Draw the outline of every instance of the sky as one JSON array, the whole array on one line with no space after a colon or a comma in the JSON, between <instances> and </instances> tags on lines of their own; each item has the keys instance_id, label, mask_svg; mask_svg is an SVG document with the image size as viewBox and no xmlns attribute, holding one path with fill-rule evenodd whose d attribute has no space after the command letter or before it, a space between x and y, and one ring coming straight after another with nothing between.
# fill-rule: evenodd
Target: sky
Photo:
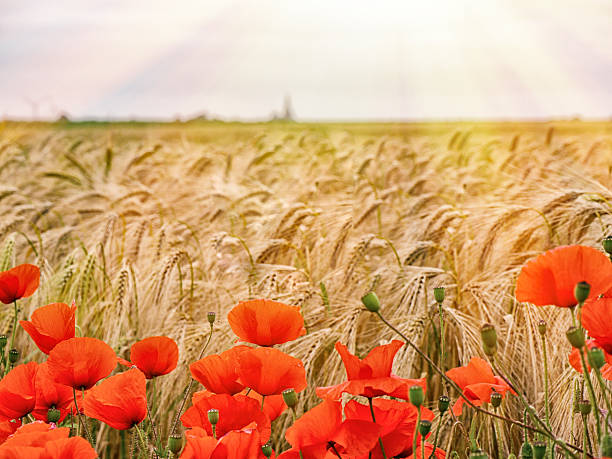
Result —
<instances>
[{"instance_id":1,"label":"sky","mask_svg":"<svg viewBox=\"0 0 612 459\"><path fill-rule=\"evenodd\" d=\"M281 110L285 97L290 97L297 120L398 120L445 119L612 118L612 0L603 0L239 0L53 0L0 0L0 118L56 118L64 112L72 119L187 119L203 113L223 119L262 120Z\"/></svg>"}]
</instances>

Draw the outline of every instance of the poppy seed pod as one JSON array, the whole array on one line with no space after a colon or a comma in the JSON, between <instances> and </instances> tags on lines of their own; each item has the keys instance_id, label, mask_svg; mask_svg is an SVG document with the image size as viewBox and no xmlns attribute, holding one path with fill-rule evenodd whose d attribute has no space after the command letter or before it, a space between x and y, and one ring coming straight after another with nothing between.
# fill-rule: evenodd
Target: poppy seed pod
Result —
<instances>
[{"instance_id":1,"label":"poppy seed pod","mask_svg":"<svg viewBox=\"0 0 612 459\"><path fill-rule=\"evenodd\" d=\"M3 350L5 347L7 343L8 339L7 335L2 334L1 336L0 334L0 350Z\"/></svg>"},{"instance_id":2,"label":"poppy seed pod","mask_svg":"<svg viewBox=\"0 0 612 459\"><path fill-rule=\"evenodd\" d=\"M19 359L20 355L19 351L16 349L14 348L9 351L9 362L12 364L16 363Z\"/></svg>"},{"instance_id":3,"label":"poppy seed pod","mask_svg":"<svg viewBox=\"0 0 612 459\"><path fill-rule=\"evenodd\" d=\"M585 339L584 334L581 328L576 327L572 326L566 331L566 335L570 343L573 347L578 349L582 348L585 344Z\"/></svg>"},{"instance_id":4,"label":"poppy seed pod","mask_svg":"<svg viewBox=\"0 0 612 459\"><path fill-rule=\"evenodd\" d=\"M580 414L584 415L585 416L591 413L592 406L589 400L582 400L578 402L578 407Z\"/></svg>"},{"instance_id":5,"label":"poppy seed pod","mask_svg":"<svg viewBox=\"0 0 612 459\"><path fill-rule=\"evenodd\" d=\"M481 449L477 449L470 452L469 459L488 459L488 454L484 451Z\"/></svg>"},{"instance_id":6,"label":"poppy seed pod","mask_svg":"<svg viewBox=\"0 0 612 459\"><path fill-rule=\"evenodd\" d=\"M544 320L540 320L538 323L537 328L538 326L538 331L541 336L545 336L547 331L547 322Z\"/></svg>"},{"instance_id":7,"label":"poppy seed pod","mask_svg":"<svg viewBox=\"0 0 612 459\"><path fill-rule=\"evenodd\" d=\"M586 282L582 281L577 283L574 290L574 295L578 303L582 303L588 298L590 291L590 285Z\"/></svg>"},{"instance_id":8,"label":"poppy seed pod","mask_svg":"<svg viewBox=\"0 0 612 459\"><path fill-rule=\"evenodd\" d=\"M287 389L282 392L282 396L285 403L288 407L292 408L296 406L298 401L296 391L292 388L288 388L290 389Z\"/></svg>"},{"instance_id":9,"label":"poppy seed pod","mask_svg":"<svg viewBox=\"0 0 612 459\"><path fill-rule=\"evenodd\" d=\"M434 290L434 297L437 303L441 303L440 304L444 301L445 297L445 288L443 287L436 287L432 290Z\"/></svg>"},{"instance_id":10,"label":"poppy seed pod","mask_svg":"<svg viewBox=\"0 0 612 459\"><path fill-rule=\"evenodd\" d=\"M533 458L533 449L531 444L527 441L526 441L522 444L520 452L520 457L523 459L529 459Z\"/></svg>"},{"instance_id":11,"label":"poppy seed pod","mask_svg":"<svg viewBox=\"0 0 612 459\"><path fill-rule=\"evenodd\" d=\"M480 328L482 341L485 347L496 348L497 342L497 336L495 328L492 324L487 323L481 326L481 330Z\"/></svg>"},{"instance_id":12,"label":"poppy seed pod","mask_svg":"<svg viewBox=\"0 0 612 459\"><path fill-rule=\"evenodd\" d=\"M429 420L421 420L418 427L419 431L419 434L423 437L424 437L429 434L430 430L431 432L432 422Z\"/></svg>"},{"instance_id":13,"label":"poppy seed pod","mask_svg":"<svg viewBox=\"0 0 612 459\"><path fill-rule=\"evenodd\" d=\"M216 425L219 421L219 411L216 409L209 409L207 412L208 419L211 425Z\"/></svg>"},{"instance_id":14,"label":"poppy seed pod","mask_svg":"<svg viewBox=\"0 0 612 459\"><path fill-rule=\"evenodd\" d=\"M271 457L273 451L271 446L270 443L265 443L267 444L262 445L262 452L264 455L264 456L268 458Z\"/></svg>"},{"instance_id":15,"label":"poppy seed pod","mask_svg":"<svg viewBox=\"0 0 612 459\"><path fill-rule=\"evenodd\" d=\"M602 435L602 437L600 443L600 456L603 457L612 457L612 436L606 433L607 434Z\"/></svg>"},{"instance_id":16,"label":"poppy seed pod","mask_svg":"<svg viewBox=\"0 0 612 459\"><path fill-rule=\"evenodd\" d=\"M379 311L380 309L380 304L379 300L374 292L369 292L361 298L361 300L364 305L370 312L374 312L375 313Z\"/></svg>"},{"instance_id":17,"label":"poppy seed pod","mask_svg":"<svg viewBox=\"0 0 612 459\"><path fill-rule=\"evenodd\" d=\"M597 347L594 347L588 351L588 359L591 366L597 369L601 369L606 363L605 357L604 353L602 349Z\"/></svg>"},{"instance_id":18,"label":"poppy seed pod","mask_svg":"<svg viewBox=\"0 0 612 459\"><path fill-rule=\"evenodd\" d=\"M537 441L539 442L534 442L533 447L533 453L534 459L543 459L546 453L546 444L545 442L541 442Z\"/></svg>"},{"instance_id":19,"label":"poppy seed pod","mask_svg":"<svg viewBox=\"0 0 612 459\"><path fill-rule=\"evenodd\" d=\"M174 434L169 437L168 442L168 448L173 454L178 455L178 454L181 450L183 445L183 440L182 435L178 434Z\"/></svg>"},{"instance_id":20,"label":"poppy seed pod","mask_svg":"<svg viewBox=\"0 0 612 459\"><path fill-rule=\"evenodd\" d=\"M603 247L606 253L607 253L610 255L612 255L612 236L607 236L607 237L603 239L602 244Z\"/></svg>"},{"instance_id":21,"label":"poppy seed pod","mask_svg":"<svg viewBox=\"0 0 612 459\"><path fill-rule=\"evenodd\" d=\"M438 408L441 414L442 414L448 410L450 402L450 398L447 395L443 395L439 397L438 402Z\"/></svg>"},{"instance_id":22,"label":"poppy seed pod","mask_svg":"<svg viewBox=\"0 0 612 459\"><path fill-rule=\"evenodd\" d=\"M516 459L516 455L512 453L510 453L507 458L508 459Z\"/></svg>"},{"instance_id":23,"label":"poppy seed pod","mask_svg":"<svg viewBox=\"0 0 612 459\"><path fill-rule=\"evenodd\" d=\"M418 408L419 407L423 404L424 398L424 394L423 389L421 386L415 385L410 387L409 392L409 400L411 404Z\"/></svg>"},{"instance_id":24,"label":"poppy seed pod","mask_svg":"<svg viewBox=\"0 0 612 459\"><path fill-rule=\"evenodd\" d=\"M47 413L47 422L52 423L56 423L60 420L61 416L61 413L59 409L55 408L50 408Z\"/></svg>"},{"instance_id":25,"label":"poppy seed pod","mask_svg":"<svg viewBox=\"0 0 612 459\"><path fill-rule=\"evenodd\" d=\"M211 311L207 313L207 319L210 325L212 326L214 323L216 319L216 313Z\"/></svg>"},{"instance_id":26,"label":"poppy seed pod","mask_svg":"<svg viewBox=\"0 0 612 459\"><path fill-rule=\"evenodd\" d=\"M491 403L494 408L496 408L500 406L503 398L502 394L496 391L492 391L490 399L491 399Z\"/></svg>"}]
</instances>

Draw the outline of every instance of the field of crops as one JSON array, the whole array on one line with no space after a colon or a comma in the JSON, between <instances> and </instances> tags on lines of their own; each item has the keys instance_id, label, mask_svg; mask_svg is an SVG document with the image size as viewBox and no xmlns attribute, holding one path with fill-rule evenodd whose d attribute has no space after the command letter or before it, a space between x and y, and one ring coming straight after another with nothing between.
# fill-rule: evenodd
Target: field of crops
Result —
<instances>
[{"instance_id":1,"label":"field of crops","mask_svg":"<svg viewBox=\"0 0 612 459\"><path fill-rule=\"evenodd\" d=\"M40 287L33 296L20 302L19 319L28 319L37 307L53 302L76 303L77 335L104 339L120 357L128 358L131 344L145 337L164 335L177 341L180 356L177 370L157 379L151 412L160 433L168 434L190 377L188 365L198 359L209 335L208 311L217 313L208 355L229 349L237 339L227 323L227 312L240 301L265 298L301 307L307 334L278 348L303 361L309 386L298 398L297 416L318 403L315 387L339 384L346 372L334 345L338 340L360 357L376 346L401 338L364 308L360 297L375 290L384 316L444 370L466 364L473 356L483 356L480 328L486 321L496 326L498 338L497 367L514 380L537 412L543 416L545 390L542 348L537 322L546 319L551 430L568 442L582 445L582 417L573 413L574 379L579 377L567 361L571 349L565 335L572 317L559 308L518 304L513 293L522 264L545 251L561 245L580 244L599 248L612 223L612 123L575 122L552 123L310 124L284 123L255 124L205 123L179 124L0 124L0 271L25 262L41 267ZM471 409L456 419L445 417L439 448L464 455L471 423L478 431L479 446L495 458L498 445L505 454L519 452L523 431L502 423L501 446L494 442L491 418L483 416L473 423ZM446 389L437 374L407 345L395 356L394 373L404 378L427 378L426 406L433 409ZM115 457L131 437L100 423L94 430L100 457ZM444 308L446 357L441 363L437 306L432 289L445 286ZM288 448L283 432L294 420L287 411L272 424L272 444L278 453ZM45 359L22 329L15 342L23 361ZM517 397L505 399L500 411L507 417L521 420L525 412ZM12 333L13 310L10 304L0 309L0 333Z\"/></svg>"}]
</instances>

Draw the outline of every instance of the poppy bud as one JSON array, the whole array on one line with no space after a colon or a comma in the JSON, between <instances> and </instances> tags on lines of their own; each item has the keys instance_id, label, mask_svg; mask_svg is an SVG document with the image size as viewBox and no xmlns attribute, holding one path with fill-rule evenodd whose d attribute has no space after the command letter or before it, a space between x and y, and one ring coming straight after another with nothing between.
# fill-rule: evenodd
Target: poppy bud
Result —
<instances>
[{"instance_id":1,"label":"poppy bud","mask_svg":"<svg viewBox=\"0 0 612 459\"><path fill-rule=\"evenodd\" d=\"M173 454L178 455L178 454L181 450L183 445L183 440L182 435L178 434L174 434L169 437L168 442L168 448Z\"/></svg>"},{"instance_id":2,"label":"poppy bud","mask_svg":"<svg viewBox=\"0 0 612 459\"><path fill-rule=\"evenodd\" d=\"M419 407L423 404L424 398L424 394L423 389L421 386L415 385L410 387L409 392L409 400L411 404L418 408Z\"/></svg>"},{"instance_id":3,"label":"poppy bud","mask_svg":"<svg viewBox=\"0 0 612 459\"><path fill-rule=\"evenodd\" d=\"M438 404L438 408L441 414L442 414L448 410L450 402L450 398L445 395L443 395L439 397Z\"/></svg>"},{"instance_id":4,"label":"poppy bud","mask_svg":"<svg viewBox=\"0 0 612 459\"><path fill-rule=\"evenodd\" d=\"M216 313L214 312L208 312L207 315L207 319L209 323L212 326L214 324L216 317Z\"/></svg>"},{"instance_id":5,"label":"poppy bud","mask_svg":"<svg viewBox=\"0 0 612 459\"><path fill-rule=\"evenodd\" d=\"M546 334L547 328L547 322L544 320L540 320L538 323L538 331L541 336L543 336Z\"/></svg>"},{"instance_id":6,"label":"poppy bud","mask_svg":"<svg viewBox=\"0 0 612 459\"><path fill-rule=\"evenodd\" d=\"M543 459L546 453L546 449L547 447L545 442L541 442L537 441L539 442L534 442L533 447L533 453L534 459Z\"/></svg>"},{"instance_id":7,"label":"poppy bud","mask_svg":"<svg viewBox=\"0 0 612 459\"><path fill-rule=\"evenodd\" d=\"M498 393L500 392L493 391L490 398L492 406L495 408L499 407L501 405L502 399L502 394Z\"/></svg>"},{"instance_id":8,"label":"poppy bud","mask_svg":"<svg viewBox=\"0 0 612 459\"><path fill-rule=\"evenodd\" d=\"M271 443L267 443L263 445L262 446L262 451L265 457L269 458L272 454L272 448L270 444Z\"/></svg>"},{"instance_id":9,"label":"poppy bud","mask_svg":"<svg viewBox=\"0 0 612 459\"><path fill-rule=\"evenodd\" d=\"M216 409L209 409L207 413L210 424L214 426L215 425L219 422L219 411Z\"/></svg>"},{"instance_id":10,"label":"poppy bud","mask_svg":"<svg viewBox=\"0 0 612 459\"><path fill-rule=\"evenodd\" d=\"M607 236L607 237L603 239L602 244L603 247L607 254L612 255L612 236Z\"/></svg>"},{"instance_id":11,"label":"poppy bud","mask_svg":"<svg viewBox=\"0 0 612 459\"><path fill-rule=\"evenodd\" d=\"M8 339L7 335L2 334L1 336L0 334L0 350L3 350L5 347L7 343Z\"/></svg>"},{"instance_id":12,"label":"poppy bud","mask_svg":"<svg viewBox=\"0 0 612 459\"><path fill-rule=\"evenodd\" d=\"M491 348L495 348L497 344L497 336L495 328L492 324L487 323L481 326L481 335L482 341L484 346Z\"/></svg>"},{"instance_id":13,"label":"poppy bud","mask_svg":"<svg viewBox=\"0 0 612 459\"><path fill-rule=\"evenodd\" d=\"M525 441L522 445L521 447L520 456L522 459L531 459L533 456L533 449L531 444L527 441Z\"/></svg>"},{"instance_id":14,"label":"poppy bud","mask_svg":"<svg viewBox=\"0 0 612 459\"><path fill-rule=\"evenodd\" d=\"M292 408L296 406L298 401L296 391L292 388L288 389L287 389L282 392L283 399L285 403L288 407Z\"/></svg>"},{"instance_id":15,"label":"poppy bud","mask_svg":"<svg viewBox=\"0 0 612 459\"><path fill-rule=\"evenodd\" d=\"M583 415L587 416L586 415L590 414L592 406L591 405L590 401L586 400L582 400L578 402L578 406L579 412Z\"/></svg>"},{"instance_id":16,"label":"poppy bud","mask_svg":"<svg viewBox=\"0 0 612 459\"><path fill-rule=\"evenodd\" d=\"M471 451L469 455L469 459L488 459L488 454L482 450L481 449L478 449Z\"/></svg>"},{"instance_id":17,"label":"poppy bud","mask_svg":"<svg viewBox=\"0 0 612 459\"><path fill-rule=\"evenodd\" d=\"M20 355L19 351L16 349L14 348L9 351L9 362L12 364L16 363L19 359Z\"/></svg>"},{"instance_id":18,"label":"poppy bud","mask_svg":"<svg viewBox=\"0 0 612 459\"><path fill-rule=\"evenodd\" d=\"M434 290L434 297L437 303L441 304L444 301L445 297L445 288L443 287L435 287Z\"/></svg>"},{"instance_id":19,"label":"poppy bud","mask_svg":"<svg viewBox=\"0 0 612 459\"><path fill-rule=\"evenodd\" d=\"M585 338L582 329L572 326L566 331L566 335L569 341L573 347L578 349L582 348L585 344Z\"/></svg>"},{"instance_id":20,"label":"poppy bud","mask_svg":"<svg viewBox=\"0 0 612 459\"><path fill-rule=\"evenodd\" d=\"M512 453L510 453L507 458L508 459L516 459L516 455Z\"/></svg>"},{"instance_id":21,"label":"poppy bud","mask_svg":"<svg viewBox=\"0 0 612 459\"><path fill-rule=\"evenodd\" d=\"M361 298L361 301L370 312L378 312L380 309L380 303L375 293L373 292L369 292Z\"/></svg>"},{"instance_id":22,"label":"poppy bud","mask_svg":"<svg viewBox=\"0 0 612 459\"><path fill-rule=\"evenodd\" d=\"M588 355L589 362L591 366L597 369L601 369L606 363L605 356L603 350L597 347L595 347L589 350Z\"/></svg>"},{"instance_id":23,"label":"poppy bud","mask_svg":"<svg viewBox=\"0 0 612 459\"><path fill-rule=\"evenodd\" d=\"M431 421L427 420L421 420L419 424L419 432L422 437L424 437L429 434L432 425Z\"/></svg>"},{"instance_id":24,"label":"poppy bud","mask_svg":"<svg viewBox=\"0 0 612 459\"><path fill-rule=\"evenodd\" d=\"M61 413L59 409L55 408L50 408L47 413L47 422L50 423L56 423L60 420L61 416Z\"/></svg>"},{"instance_id":25,"label":"poppy bud","mask_svg":"<svg viewBox=\"0 0 612 459\"><path fill-rule=\"evenodd\" d=\"M602 437L600 443L600 456L603 457L612 457L612 436L606 433L607 434L602 435Z\"/></svg>"},{"instance_id":26,"label":"poppy bud","mask_svg":"<svg viewBox=\"0 0 612 459\"><path fill-rule=\"evenodd\" d=\"M588 298L590 291L590 285L586 282L582 281L582 282L577 283L574 290L574 295L577 301L581 304Z\"/></svg>"}]
</instances>

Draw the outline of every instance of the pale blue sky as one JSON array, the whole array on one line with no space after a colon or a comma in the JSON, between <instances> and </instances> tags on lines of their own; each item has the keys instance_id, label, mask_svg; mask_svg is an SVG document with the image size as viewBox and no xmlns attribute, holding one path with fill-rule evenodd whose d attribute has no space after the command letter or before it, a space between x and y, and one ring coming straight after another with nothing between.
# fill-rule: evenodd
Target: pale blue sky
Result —
<instances>
[{"instance_id":1,"label":"pale blue sky","mask_svg":"<svg viewBox=\"0 0 612 459\"><path fill-rule=\"evenodd\" d=\"M570 117L576 115L603 118L612 117L612 0L404 0L390 1L332 0L181 1L137 0L0 0L0 117L55 117L64 110L73 118L160 118L189 117L204 111L223 118L266 119L272 111L280 109L284 95L290 93L298 119L417 119Z\"/></svg>"}]
</instances>

